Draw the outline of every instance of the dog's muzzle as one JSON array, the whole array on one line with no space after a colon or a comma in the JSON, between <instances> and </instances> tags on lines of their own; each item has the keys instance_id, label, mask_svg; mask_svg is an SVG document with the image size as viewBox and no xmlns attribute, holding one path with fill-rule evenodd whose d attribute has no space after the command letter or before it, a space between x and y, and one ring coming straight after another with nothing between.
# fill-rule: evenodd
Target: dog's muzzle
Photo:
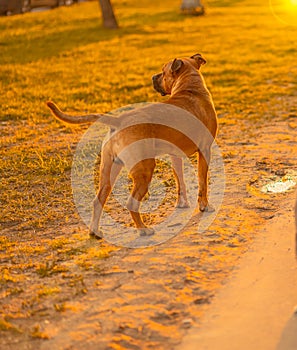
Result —
<instances>
[{"instance_id":1,"label":"dog's muzzle","mask_svg":"<svg viewBox=\"0 0 297 350\"><path fill-rule=\"evenodd\" d=\"M153 85L154 89L158 92L163 96L167 95L166 94L166 93L160 84L160 79L162 75L161 73L157 74L156 74L152 76Z\"/></svg>"}]
</instances>

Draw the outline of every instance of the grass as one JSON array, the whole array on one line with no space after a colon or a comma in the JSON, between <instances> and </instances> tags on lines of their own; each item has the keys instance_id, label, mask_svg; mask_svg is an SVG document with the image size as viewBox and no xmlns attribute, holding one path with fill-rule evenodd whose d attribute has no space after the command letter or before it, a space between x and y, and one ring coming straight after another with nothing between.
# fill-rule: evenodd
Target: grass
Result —
<instances>
[{"instance_id":1,"label":"grass","mask_svg":"<svg viewBox=\"0 0 297 350\"><path fill-rule=\"evenodd\" d=\"M0 245L2 303L6 305L4 314L32 317L37 314L41 304L49 301L56 311L63 311L70 297L86 294L88 290L83 275L91 269L100 272L100 260L107 258L116 248L104 245L93 248L81 224L72 199L70 173L75 146L85 129L66 126L53 119L45 105L45 100L54 99L62 108L75 112L88 111L107 112L127 104L162 100L152 89L151 76L160 70L163 63L174 57L202 53L209 63L202 70L214 98L222 127L244 119L255 125L287 117L295 108L284 109L282 97L296 99L297 66L296 61L296 43L297 27L289 22L292 15L282 3L274 4L277 16L272 12L268 1L242 0L208 0L206 17L183 17L178 10L181 1L133 0L113 0L120 27L117 31L102 29L97 1L88 2L44 12L0 18L0 46L1 164L1 226ZM0 324L0 330L17 329L4 317ZM30 333L33 338L47 338L37 325ZM39 289L44 280L47 288ZM7 299L13 306L8 306Z\"/></svg>"},{"instance_id":2,"label":"grass","mask_svg":"<svg viewBox=\"0 0 297 350\"><path fill-rule=\"evenodd\" d=\"M246 114L255 121L270 117L266 104L277 104L276 96L294 95L297 71L294 60L296 27L284 25L273 17L267 4L260 5L255 2L237 1L232 6L227 2L210 2L207 16L199 18L181 16L178 11L178 3L163 2L159 4L147 2L136 5L132 0L122 3L114 2L121 27L119 31L102 30L96 1L42 13L34 13L6 18L0 18L0 63L1 84L2 128L1 173L3 180L2 187L11 189L2 193L3 217L2 221L5 226L17 225L40 228L65 217L61 208L68 207L69 216L75 216L70 191L69 175L74 147L81 134L81 129L66 127L53 120L43 102L52 98L64 108L75 111L108 111L130 103L160 100L151 87L150 76L159 71L162 64L171 57L189 55L197 51L202 52L210 63L204 70L207 82L214 96L218 112L224 112L227 108L232 118L246 118Z\"/></svg>"}]
</instances>

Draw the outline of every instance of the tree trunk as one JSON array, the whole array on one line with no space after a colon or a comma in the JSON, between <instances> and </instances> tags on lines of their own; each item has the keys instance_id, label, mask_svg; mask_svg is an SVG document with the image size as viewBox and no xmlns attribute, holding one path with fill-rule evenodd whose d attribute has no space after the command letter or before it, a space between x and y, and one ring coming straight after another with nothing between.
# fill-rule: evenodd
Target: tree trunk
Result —
<instances>
[{"instance_id":1,"label":"tree trunk","mask_svg":"<svg viewBox=\"0 0 297 350\"><path fill-rule=\"evenodd\" d=\"M203 15L204 13L204 6L201 1L202 0L183 0L181 5L181 9L185 14L198 15Z\"/></svg>"},{"instance_id":2,"label":"tree trunk","mask_svg":"<svg viewBox=\"0 0 297 350\"><path fill-rule=\"evenodd\" d=\"M113 29L117 29L118 27L117 21L113 11L112 5L110 1L111 0L99 0L99 2L102 14L103 22L103 26L107 28Z\"/></svg>"}]
</instances>

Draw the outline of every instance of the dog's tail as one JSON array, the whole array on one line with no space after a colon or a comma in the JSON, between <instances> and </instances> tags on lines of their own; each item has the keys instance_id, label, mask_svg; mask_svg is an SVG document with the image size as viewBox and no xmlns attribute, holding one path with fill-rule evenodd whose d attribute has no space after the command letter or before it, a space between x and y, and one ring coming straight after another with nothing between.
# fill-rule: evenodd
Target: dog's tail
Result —
<instances>
[{"instance_id":1,"label":"dog's tail","mask_svg":"<svg viewBox=\"0 0 297 350\"><path fill-rule=\"evenodd\" d=\"M98 121L109 126L116 128L119 126L119 120L116 118L109 116L101 114L92 114L76 116L70 115L63 112L58 108L56 104L50 101L49 100L46 104L50 109L55 117L58 119L70 124L81 124L93 122Z\"/></svg>"}]
</instances>

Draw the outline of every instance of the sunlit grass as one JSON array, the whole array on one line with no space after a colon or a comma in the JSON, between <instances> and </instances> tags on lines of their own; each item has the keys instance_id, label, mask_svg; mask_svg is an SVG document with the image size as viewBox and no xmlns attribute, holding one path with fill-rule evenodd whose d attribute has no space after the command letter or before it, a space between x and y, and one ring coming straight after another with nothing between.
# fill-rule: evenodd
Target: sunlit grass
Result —
<instances>
[{"instance_id":1,"label":"sunlit grass","mask_svg":"<svg viewBox=\"0 0 297 350\"><path fill-rule=\"evenodd\" d=\"M262 5L256 2L231 2L211 1L207 10L207 16L199 18L186 17L178 13L179 4L167 1L160 3L148 2L137 4L131 0L122 5L120 1L114 3L121 28L117 31L109 31L101 28L97 1L41 13L34 13L6 18L0 18L0 32L1 48L0 52L1 100L3 125L1 139L3 143L1 165L5 188L10 188L12 192L3 191L4 221L7 226L20 221L26 226L45 227L46 223L61 220L64 213L59 213L59 208L67 208L70 216L74 215L69 178L73 148L81 133L81 129L65 127L54 120L43 103L49 99L55 100L64 108L74 111L96 111L105 112L130 103L161 100L151 87L151 77L171 57L189 55L195 52L203 52L209 63L203 70L208 84L214 96L218 112L224 113L228 108L228 113L236 118L246 118L243 107L255 121L270 117L262 104L279 96L293 94L296 71L294 61L296 28L285 26L274 17L266 3ZM284 63L292 67L288 72L284 67Z\"/></svg>"},{"instance_id":2,"label":"sunlit grass","mask_svg":"<svg viewBox=\"0 0 297 350\"><path fill-rule=\"evenodd\" d=\"M44 286L38 290L38 296L40 297L49 296L53 294L58 293L60 292L60 288L58 287L50 287Z\"/></svg>"}]
</instances>

